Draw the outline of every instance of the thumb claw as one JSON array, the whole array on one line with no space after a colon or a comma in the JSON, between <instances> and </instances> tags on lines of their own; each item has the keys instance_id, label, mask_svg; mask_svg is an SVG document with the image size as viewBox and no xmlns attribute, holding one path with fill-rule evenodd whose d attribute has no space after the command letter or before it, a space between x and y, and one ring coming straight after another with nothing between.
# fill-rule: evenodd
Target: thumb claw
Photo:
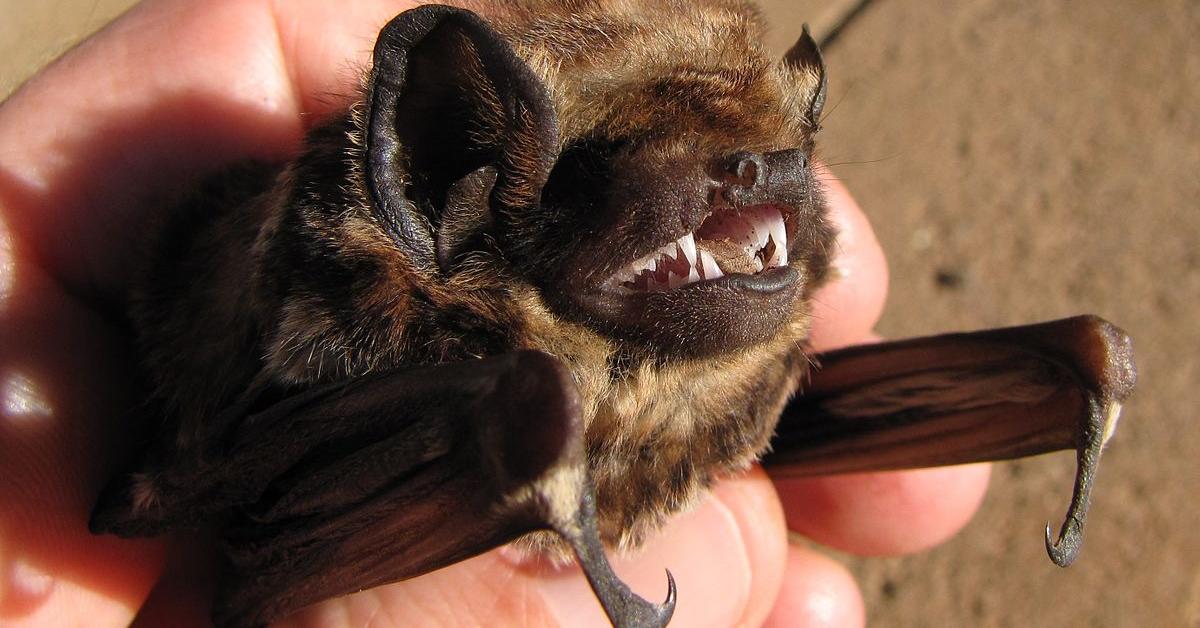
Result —
<instances>
[{"instance_id":1,"label":"thumb claw","mask_svg":"<svg viewBox=\"0 0 1200 628\"><path fill-rule=\"evenodd\" d=\"M667 569L668 590L666 598L662 604L652 604L635 593L615 574L605 554L598 532L596 520L595 501L590 482L585 480L577 507L571 517L562 519L554 528L571 546L588 582L612 625L619 628L661 628L667 625L672 618L676 602L676 585L672 574Z\"/></svg>"}]
</instances>

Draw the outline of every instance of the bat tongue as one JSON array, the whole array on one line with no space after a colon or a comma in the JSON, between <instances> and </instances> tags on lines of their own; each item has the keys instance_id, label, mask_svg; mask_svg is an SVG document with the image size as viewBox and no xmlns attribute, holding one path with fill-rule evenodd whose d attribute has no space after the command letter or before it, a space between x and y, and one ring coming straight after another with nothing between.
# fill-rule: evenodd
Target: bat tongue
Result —
<instances>
[{"instance_id":1,"label":"bat tongue","mask_svg":"<svg viewBox=\"0 0 1200 628\"><path fill-rule=\"evenodd\" d=\"M761 261L749 254L744 247L730 240L708 240L698 239L697 248L707 252L712 255L720 269L727 274L733 273L754 274L762 270Z\"/></svg>"}]
</instances>

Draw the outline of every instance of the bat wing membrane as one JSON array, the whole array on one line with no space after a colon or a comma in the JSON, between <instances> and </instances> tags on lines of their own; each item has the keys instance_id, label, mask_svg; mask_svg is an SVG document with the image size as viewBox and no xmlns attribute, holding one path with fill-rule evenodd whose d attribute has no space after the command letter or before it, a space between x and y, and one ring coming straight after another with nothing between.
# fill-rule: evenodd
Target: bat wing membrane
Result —
<instances>
[{"instance_id":1,"label":"bat wing membrane","mask_svg":"<svg viewBox=\"0 0 1200 628\"><path fill-rule=\"evenodd\" d=\"M662 625L670 616L674 602L673 587L665 605L651 605L635 595L611 572L596 533L594 505L583 448L578 395L563 364L540 352L521 352L489 359L371 375L287 397L233 425L223 451L206 461L125 477L108 490L93 515L92 531L141 536L221 516L220 533L229 565L213 613L219 626L257 626L317 601L426 573L488 550L537 529L556 530L573 549L611 619L618 625ZM565 474L576 479L565 492L555 479ZM144 489L158 491L154 500L134 499ZM139 478L154 477L153 487L135 487Z\"/></svg>"}]
</instances>

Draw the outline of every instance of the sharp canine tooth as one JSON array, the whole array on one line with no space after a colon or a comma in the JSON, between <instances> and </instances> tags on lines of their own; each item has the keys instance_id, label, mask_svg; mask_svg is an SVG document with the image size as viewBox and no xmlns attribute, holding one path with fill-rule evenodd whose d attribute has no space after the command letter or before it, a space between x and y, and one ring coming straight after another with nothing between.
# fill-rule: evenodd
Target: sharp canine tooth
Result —
<instances>
[{"instance_id":1,"label":"sharp canine tooth","mask_svg":"<svg viewBox=\"0 0 1200 628\"><path fill-rule=\"evenodd\" d=\"M773 268L786 266L788 263L786 245L781 245L772 237L772 241L774 244L774 249L771 258L767 261L766 266L768 268Z\"/></svg>"},{"instance_id":2,"label":"sharp canine tooth","mask_svg":"<svg viewBox=\"0 0 1200 628\"><path fill-rule=\"evenodd\" d=\"M697 282L701 280L701 279L696 267L694 266L689 268L689 274L686 280L688 284Z\"/></svg>"},{"instance_id":3,"label":"sharp canine tooth","mask_svg":"<svg viewBox=\"0 0 1200 628\"><path fill-rule=\"evenodd\" d=\"M648 260L645 266L645 270L646 269L653 273L657 270L657 265L658 261L656 257Z\"/></svg>"},{"instance_id":4,"label":"sharp canine tooth","mask_svg":"<svg viewBox=\"0 0 1200 628\"><path fill-rule=\"evenodd\" d=\"M707 251L701 250L699 254L704 278L706 280L713 280L722 277L723 273L715 261L712 255Z\"/></svg>"},{"instance_id":5,"label":"sharp canine tooth","mask_svg":"<svg viewBox=\"0 0 1200 628\"><path fill-rule=\"evenodd\" d=\"M772 235L768 240L767 246L765 244L764 250L768 247L772 247L771 256L763 261L764 268L772 268L780 266L779 262L781 251L780 247L774 242L774 236Z\"/></svg>"},{"instance_id":6,"label":"sharp canine tooth","mask_svg":"<svg viewBox=\"0 0 1200 628\"><path fill-rule=\"evenodd\" d=\"M753 221L755 241L758 251L766 246L772 232L773 224L773 217L779 213L772 208L761 209L755 213Z\"/></svg>"},{"instance_id":7,"label":"sharp canine tooth","mask_svg":"<svg viewBox=\"0 0 1200 628\"><path fill-rule=\"evenodd\" d=\"M785 266L788 264L787 253L788 242L787 237L786 226L782 214L777 210L773 209L769 224L770 230L770 237L773 241L775 245L775 251L771 261L767 266L774 267Z\"/></svg>"},{"instance_id":8,"label":"sharp canine tooth","mask_svg":"<svg viewBox=\"0 0 1200 628\"><path fill-rule=\"evenodd\" d=\"M682 251L688 262L689 266L695 266L697 258L697 250L693 233L689 233L677 240L677 244Z\"/></svg>"}]
</instances>

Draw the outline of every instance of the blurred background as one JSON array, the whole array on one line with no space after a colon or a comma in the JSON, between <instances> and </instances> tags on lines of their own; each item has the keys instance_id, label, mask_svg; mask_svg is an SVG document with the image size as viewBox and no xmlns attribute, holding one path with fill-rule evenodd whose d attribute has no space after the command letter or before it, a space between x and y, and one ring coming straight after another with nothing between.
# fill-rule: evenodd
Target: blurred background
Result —
<instances>
[{"instance_id":1,"label":"blurred background","mask_svg":"<svg viewBox=\"0 0 1200 628\"><path fill-rule=\"evenodd\" d=\"M1200 432L1195 415L1200 401L1200 182L1200 2L1193 0L1059 2L979 0L939 3L895 0L762 0L773 50L782 54L808 21L824 48L831 83L820 155L842 177L871 217L891 265L891 293L879 332L897 337L1025 323L1092 311L1124 327L1136 341L1140 385L1101 464L1082 556L1066 571L1049 563L1041 539L1045 522L1059 525L1076 468L1070 452L996 465L992 487L979 514L960 536L927 553L898 559L839 556L861 579L872 626L1200 626ZM131 0L0 0L0 98L8 94L27 76L131 5Z\"/></svg>"}]
</instances>

